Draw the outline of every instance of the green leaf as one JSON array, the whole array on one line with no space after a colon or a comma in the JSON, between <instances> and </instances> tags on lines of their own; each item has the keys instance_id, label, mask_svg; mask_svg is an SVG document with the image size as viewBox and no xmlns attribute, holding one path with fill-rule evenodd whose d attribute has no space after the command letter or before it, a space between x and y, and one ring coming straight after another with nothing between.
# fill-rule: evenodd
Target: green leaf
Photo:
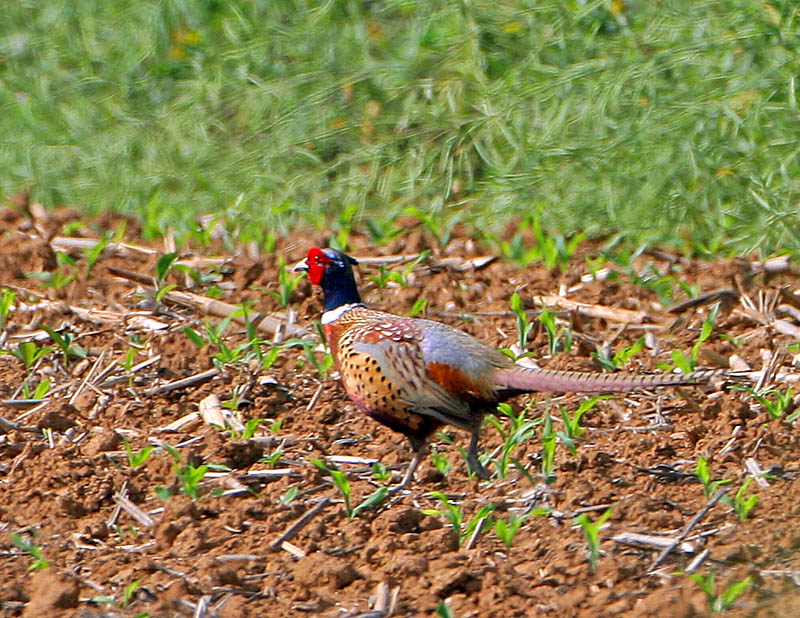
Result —
<instances>
[{"instance_id":1,"label":"green leaf","mask_svg":"<svg viewBox=\"0 0 800 618\"><path fill-rule=\"evenodd\" d=\"M354 519L362 510L378 505L384 501L388 494L388 489L385 487L380 487L353 509L350 515L350 519Z\"/></svg>"},{"instance_id":2,"label":"green leaf","mask_svg":"<svg viewBox=\"0 0 800 618\"><path fill-rule=\"evenodd\" d=\"M204 347L207 343L198 332L188 326L183 329L184 334L198 347Z\"/></svg>"},{"instance_id":3,"label":"green leaf","mask_svg":"<svg viewBox=\"0 0 800 618\"><path fill-rule=\"evenodd\" d=\"M156 276L159 286L165 279L173 265L178 258L178 254L173 252L162 255L157 262L156 267Z\"/></svg>"}]
</instances>

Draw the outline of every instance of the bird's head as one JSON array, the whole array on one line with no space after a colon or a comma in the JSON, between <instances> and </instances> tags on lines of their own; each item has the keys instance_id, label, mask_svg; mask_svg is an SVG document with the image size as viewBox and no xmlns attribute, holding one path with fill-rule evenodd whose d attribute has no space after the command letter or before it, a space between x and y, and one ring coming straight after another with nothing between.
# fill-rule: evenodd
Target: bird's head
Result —
<instances>
[{"instance_id":1,"label":"bird's head","mask_svg":"<svg viewBox=\"0 0 800 618\"><path fill-rule=\"evenodd\" d=\"M331 309L343 304L361 302L352 270L352 265L358 264L356 260L342 252L331 248L321 249L313 246L307 253L306 257L293 267L293 271L306 271L309 280L312 284L321 286L325 297L325 310Z\"/></svg>"}]
</instances>

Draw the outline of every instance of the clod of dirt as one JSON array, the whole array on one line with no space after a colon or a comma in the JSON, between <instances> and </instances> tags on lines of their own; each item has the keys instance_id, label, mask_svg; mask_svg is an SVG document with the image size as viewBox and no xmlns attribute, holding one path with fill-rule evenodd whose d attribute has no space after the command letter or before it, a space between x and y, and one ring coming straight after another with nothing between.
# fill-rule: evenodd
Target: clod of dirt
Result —
<instances>
[{"instance_id":1,"label":"clod of dirt","mask_svg":"<svg viewBox=\"0 0 800 618\"><path fill-rule=\"evenodd\" d=\"M84 454L88 457L94 457L103 452L112 451L116 450L122 440L119 435L114 431L106 430L91 437L86 444L84 448Z\"/></svg>"},{"instance_id":2,"label":"clod of dirt","mask_svg":"<svg viewBox=\"0 0 800 618\"><path fill-rule=\"evenodd\" d=\"M237 440L224 442L218 452L217 457L221 459L223 464L234 469L244 469L249 467L260 460L264 454L264 448L259 444L250 440Z\"/></svg>"},{"instance_id":3,"label":"clod of dirt","mask_svg":"<svg viewBox=\"0 0 800 618\"><path fill-rule=\"evenodd\" d=\"M453 552L458 550L459 546L459 537L451 527L431 531L422 536L421 550L425 552L437 550L441 553Z\"/></svg>"},{"instance_id":4,"label":"clod of dirt","mask_svg":"<svg viewBox=\"0 0 800 618\"><path fill-rule=\"evenodd\" d=\"M293 572L295 582L303 588L313 589L321 586L334 590L345 588L357 579L363 578L362 574L357 571L350 561L343 558L325 555L321 553L314 553L300 560L294 565Z\"/></svg>"},{"instance_id":5,"label":"clod of dirt","mask_svg":"<svg viewBox=\"0 0 800 618\"><path fill-rule=\"evenodd\" d=\"M72 498L67 496L61 496L58 501L61 511L71 518L80 518L86 516L86 509L83 504Z\"/></svg>"},{"instance_id":6,"label":"clod of dirt","mask_svg":"<svg viewBox=\"0 0 800 618\"><path fill-rule=\"evenodd\" d=\"M184 533L200 518L200 514L194 502L186 496L175 495L170 498L166 505L164 515L156 529L155 534L156 543L159 550L165 550L171 548L179 534ZM187 536L187 542L193 546L203 545L202 539L195 542L189 541Z\"/></svg>"},{"instance_id":7,"label":"clod of dirt","mask_svg":"<svg viewBox=\"0 0 800 618\"><path fill-rule=\"evenodd\" d=\"M425 516L422 512L416 509L409 508L395 514L389 513L392 521L389 526L389 530L396 533L420 532L419 524Z\"/></svg>"},{"instance_id":8,"label":"clod of dirt","mask_svg":"<svg viewBox=\"0 0 800 618\"><path fill-rule=\"evenodd\" d=\"M446 598L457 592L469 593L479 591L481 587L480 579L474 574L464 567L453 569L432 569L433 577L432 591L438 598Z\"/></svg>"},{"instance_id":9,"label":"clod of dirt","mask_svg":"<svg viewBox=\"0 0 800 618\"><path fill-rule=\"evenodd\" d=\"M28 595L31 600L26 606L25 610L22 614L23 618L36 618L53 615L53 610L73 608L78 607L79 585L75 580L59 575L51 569L34 573L28 583Z\"/></svg>"},{"instance_id":10,"label":"clod of dirt","mask_svg":"<svg viewBox=\"0 0 800 618\"><path fill-rule=\"evenodd\" d=\"M77 416L77 410L72 406L68 404L63 404L57 411L53 410L46 411L37 423L37 428L42 429L48 428L58 432L62 432L71 427L77 425L73 417Z\"/></svg>"}]
</instances>

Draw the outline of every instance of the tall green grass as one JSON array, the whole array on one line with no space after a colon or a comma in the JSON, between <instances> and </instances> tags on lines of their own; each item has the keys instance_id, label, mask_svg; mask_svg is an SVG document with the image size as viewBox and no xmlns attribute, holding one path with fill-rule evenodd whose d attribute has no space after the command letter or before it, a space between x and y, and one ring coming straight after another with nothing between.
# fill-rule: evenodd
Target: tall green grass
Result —
<instances>
[{"instance_id":1,"label":"tall green grass","mask_svg":"<svg viewBox=\"0 0 800 618\"><path fill-rule=\"evenodd\" d=\"M101 3L84 0L8 2L0 26L0 194L28 189L47 205L70 204L93 213L109 209L141 215L154 231L167 224L185 229L198 213L224 213L236 233L249 235L265 225L282 230L356 204L360 213L387 220L411 205L441 217L457 217L496 231L511 216L535 211L548 231L622 234L630 242L686 243L711 252L796 249L800 195L800 124L796 78L800 73L800 15L794 1L729 0L491 1L142 0Z\"/></svg>"}]
</instances>

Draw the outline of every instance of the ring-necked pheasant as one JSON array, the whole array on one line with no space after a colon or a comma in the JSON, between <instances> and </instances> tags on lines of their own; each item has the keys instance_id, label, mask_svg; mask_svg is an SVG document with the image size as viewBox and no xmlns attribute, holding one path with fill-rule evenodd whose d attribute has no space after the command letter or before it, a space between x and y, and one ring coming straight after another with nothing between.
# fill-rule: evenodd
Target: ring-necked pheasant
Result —
<instances>
[{"instance_id":1,"label":"ring-necked pheasant","mask_svg":"<svg viewBox=\"0 0 800 618\"><path fill-rule=\"evenodd\" d=\"M352 269L355 259L339 251L313 247L293 269L307 271L310 282L323 288L324 299L323 330L346 392L357 407L372 418L407 437L415 454L399 488L409 484L423 455L428 437L444 423L469 431L471 439L467 453L468 465L482 478L489 478L478 458L479 431L484 414L495 411L497 403L521 393L537 391L566 392L618 392L650 387L695 383L727 373L723 370L703 370L685 374L617 374L531 369L516 364L504 354L462 331L438 322L399 316L367 308L362 303Z\"/></svg>"}]
</instances>

